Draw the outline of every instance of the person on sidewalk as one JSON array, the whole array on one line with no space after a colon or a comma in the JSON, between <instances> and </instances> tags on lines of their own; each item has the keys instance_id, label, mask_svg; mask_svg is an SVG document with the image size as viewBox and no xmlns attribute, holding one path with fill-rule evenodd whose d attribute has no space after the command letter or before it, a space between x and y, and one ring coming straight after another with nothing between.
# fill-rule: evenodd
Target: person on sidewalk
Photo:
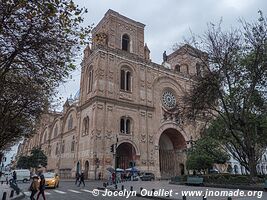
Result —
<instances>
[{"instance_id":1,"label":"person on sidewalk","mask_svg":"<svg viewBox=\"0 0 267 200\"><path fill-rule=\"evenodd\" d=\"M13 175L12 176L14 185L15 184L18 184L16 182L17 180L17 176L16 171L13 171Z\"/></svg>"},{"instance_id":2,"label":"person on sidewalk","mask_svg":"<svg viewBox=\"0 0 267 200\"><path fill-rule=\"evenodd\" d=\"M79 181L80 180L80 176L79 172L76 172L75 178L76 178L75 184L76 186Z\"/></svg>"},{"instance_id":3,"label":"person on sidewalk","mask_svg":"<svg viewBox=\"0 0 267 200\"><path fill-rule=\"evenodd\" d=\"M40 177L41 180L39 186L39 192L37 196L37 200L38 200L40 195L42 195L43 199L46 200L45 193L45 179L43 173Z\"/></svg>"},{"instance_id":4,"label":"person on sidewalk","mask_svg":"<svg viewBox=\"0 0 267 200\"><path fill-rule=\"evenodd\" d=\"M31 195L30 198L31 200L35 200L34 196L36 196L34 195L38 192L39 184L38 179L39 179L37 175L34 175L33 178L32 182L30 186L29 191L31 191Z\"/></svg>"},{"instance_id":5,"label":"person on sidewalk","mask_svg":"<svg viewBox=\"0 0 267 200\"><path fill-rule=\"evenodd\" d=\"M85 179L84 174L84 172L82 172L80 176L80 181L78 186L79 188L82 182L84 186L85 187L84 177Z\"/></svg>"}]
</instances>

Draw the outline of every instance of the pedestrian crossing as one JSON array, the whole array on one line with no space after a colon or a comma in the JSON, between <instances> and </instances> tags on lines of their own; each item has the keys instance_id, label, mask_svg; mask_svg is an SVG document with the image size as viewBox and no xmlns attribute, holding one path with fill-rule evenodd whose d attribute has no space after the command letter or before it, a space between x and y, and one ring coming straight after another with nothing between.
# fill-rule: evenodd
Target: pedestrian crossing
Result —
<instances>
[{"instance_id":1,"label":"pedestrian crossing","mask_svg":"<svg viewBox=\"0 0 267 200\"><path fill-rule=\"evenodd\" d=\"M66 192L58 190L54 190L54 192L61 194L66 194Z\"/></svg>"},{"instance_id":2,"label":"pedestrian crossing","mask_svg":"<svg viewBox=\"0 0 267 200\"><path fill-rule=\"evenodd\" d=\"M67 190L74 193L82 193L82 192L70 189Z\"/></svg>"},{"instance_id":3,"label":"pedestrian crossing","mask_svg":"<svg viewBox=\"0 0 267 200\"><path fill-rule=\"evenodd\" d=\"M67 189L67 191L57 190L59 189L53 189L53 191L52 189L50 193L50 191L48 192L45 191L45 195L51 195L53 192L61 194L67 194L68 192L78 194L80 194L84 192L88 193L92 193L92 191L90 190L85 189L75 190L71 189ZM31 192L29 191L27 191L23 193L25 194L25 195L29 197L31 194Z\"/></svg>"},{"instance_id":4,"label":"pedestrian crossing","mask_svg":"<svg viewBox=\"0 0 267 200\"><path fill-rule=\"evenodd\" d=\"M27 196L30 196L31 194L31 192L27 191L23 193ZM45 195L51 195L51 193L47 192L45 192ZM37 192L37 194L38 194L38 193Z\"/></svg>"}]
</instances>

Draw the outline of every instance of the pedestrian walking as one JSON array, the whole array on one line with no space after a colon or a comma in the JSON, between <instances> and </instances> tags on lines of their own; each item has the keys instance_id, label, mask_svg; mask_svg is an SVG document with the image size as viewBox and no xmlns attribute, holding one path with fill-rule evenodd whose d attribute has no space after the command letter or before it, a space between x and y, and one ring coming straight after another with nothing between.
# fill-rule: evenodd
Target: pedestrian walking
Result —
<instances>
[{"instance_id":1,"label":"pedestrian walking","mask_svg":"<svg viewBox=\"0 0 267 200\"><path fill-rule=\"evenodd\" d=\"M82 182L84 186L85 187L84 177L85 179L83 171L80 176L80 181L78 186L79 188Z\"/></svg>"},{"instance_id":2,"label":"pedestrian walking","mask_svg":"<svg viewBox=\"0 0 267 200\"><path fill-rule=\"evenodd\" d=\"M100 171L98 175L98 180L101 180L101 177L102 175Z\"/></svg>"},{"instance_id":3,"label":"pedestrian walking","mask_svg":"<svg viewBox=\"0 0 267 200\"><path fill-rule=\"evenodd\" d=\"M76 178L75 184L76 186L79 181L80 177L80 173L78 172L76 172L75 178Z\"/></svg>"},{"instance_id":4,"label":"pedestrian walking","mask_svg":"<svg viewBox=\"0 0 267 200\"><path fill-rule=\"evenodd\" d=\"M37 196L37 200L38 200L40 195L42 195L43 199L46 200L45 193L45 179L43 173L40 177L41 181L40 179L39 190L39 192Z\"/></svg>"},{"instance_id":5,"label":"pedestrian walking","mask_svg":"<svg viewBox=\"0 0 267 200\"><path fill-rule=\"evenodd\" d=\"M31 200L35 200L34 195L35 197L35 195L38 191L39 186L38 177L36 174L34 177L33 175L33 179L29 189L30 192L31 190L31 194L30 198Z\"/></svg>"},{"instance_id":6,"label":"pedestrian walking","mask_svg":"<svg viewBox=\"0 0 267 200\"><path fill-rule=\"evenodd\" d=\"M13 171L13 175L12 176L14 185L15 183L16 185L17 177L16 171Z\"/></svg>"}]
</instances>

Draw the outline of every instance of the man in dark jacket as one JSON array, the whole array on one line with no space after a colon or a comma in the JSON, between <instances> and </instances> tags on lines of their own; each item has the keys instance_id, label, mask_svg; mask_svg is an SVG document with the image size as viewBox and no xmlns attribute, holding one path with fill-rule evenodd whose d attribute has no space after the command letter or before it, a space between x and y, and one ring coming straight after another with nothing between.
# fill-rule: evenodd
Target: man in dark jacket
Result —
<instances>
[{"instance_id":1,"label":"man in dark jacket","mask_svg":"<svg viewBox=\"0 0 267 200\"><path fill-rule=\"evenodd\" d=\"M16 185L17 177L16 171L13 171L13 175L12 176L14 185L15 183Z\"/></svg>"},{"instance_id":2,"label":"man in dark jacket","mask_svg":"<svg viewBox=\"0 0 267 200\"><path fill-rule=\"evenodd\" d=\"M76 178L75 184L76 186L79 181L80 177L80 176L79 172L76 172L75 178Z\"/></svg>"},{"instance_id":3,"label":"man in dark jacket","mask_svg":"<svg viewBox=\"0 0 267 200\"><path fill-rule=\"evenodd\" d=\"M84 172L82 172L80 176L80 181L78 186L79 188L82 182L84 186L85 187L84 177L85 179L84 174Z\"/></svg>"},{"instance_id":4,"label":"man in dark jacket","mask_svg":"<svg viewBox=\"0 0 267 200\"><path fill-rule=\"evenodd\" d=\"M45 193L45 179L43 173L40 177L41 181L40 179L39 190L39 192L37 196L37 200L38 200L40 195L42 195L43 199L46 200Z\"/></svg>"}]
</instances>

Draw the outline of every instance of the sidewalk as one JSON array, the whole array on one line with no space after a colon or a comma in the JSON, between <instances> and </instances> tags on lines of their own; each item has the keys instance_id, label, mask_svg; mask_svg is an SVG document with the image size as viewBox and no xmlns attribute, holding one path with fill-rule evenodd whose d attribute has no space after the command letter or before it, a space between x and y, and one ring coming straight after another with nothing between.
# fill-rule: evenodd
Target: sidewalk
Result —
<instances>
[{"instance_id":1,"label":"sidewalk","mask_svg":"<svg viewBox=\"0 0 267 200\"><path fill-rule=\"evenodd\" d=\"M140 194L140 188L144 188L143 194L148 194L147 191L151 193L153 189L157 192L159 199L167 198L165 199L177 199L182 200L182 192L192 191L190 195L188 192L186 200L199 200L203 199L203 195L209 192L210 195L208 195L207 200L227 200L228 195L223 196L216 196L216 192L218 194L220 193L229 194L237 191L238 189L213 188L209 187L202 187L182 185L173 185L169 184L169 181L130 181L117 184L119 190L121 190L123 185L125 190L130 191L132 185L134 191ZM267 200L267 191L255 191L243 190L239 190L239 192L243 191L246 196L236 195L232 197L232 200L254 200L256 199ZM170 197L166 197L164 194L170 193L172 191ZM109 188L114 188L114 185L106 187Z\"/></svg>"},{"instance_id":2,"label":"sidewalk","mask_svg":"<svg viewBox=\"0 0 267 200\"><path fill-rule=\"evenodd\" d=\"M6 183L2 184L0 182L0 199L4 198L3 197L3 195L6 191L6 200L17 200L22 199L24 198L24 194L21 192L17 195L15 191L14 190L13 196L14 197L10 198L10 195L13 189L8 185Z\"/></svg>"}]
</instances>

